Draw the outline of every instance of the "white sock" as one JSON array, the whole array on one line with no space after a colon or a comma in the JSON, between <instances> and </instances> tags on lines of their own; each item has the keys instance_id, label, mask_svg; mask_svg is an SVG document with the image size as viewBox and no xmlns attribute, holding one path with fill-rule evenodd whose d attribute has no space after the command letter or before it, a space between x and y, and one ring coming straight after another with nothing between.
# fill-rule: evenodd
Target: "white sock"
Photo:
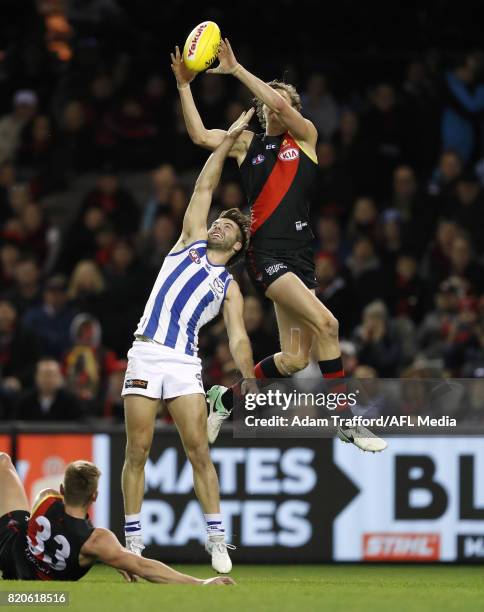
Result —
<instances>
[{"instance_id":1,"label":"white sock","mask_svg":"<svg viewBox=\"0 0 484 612\"><path fill-rule=\"evenodd\" d=\"M130 536L137 535L141 536L142 532L141 527L141 513L135 514L125 515L125 527L124 525L125 536Z\"/></svg>"},{"instance_id":2,"label":"white sock","mask_svg":"<svg viewBox=\"0 0 484 612\"><path fill-rule=\"evenodd\" d=\"M219 512L218 514L205 514L204 516L206 521L207 529L207 534L210 538L210 536L216 536L225 535L225 531L223 527L222 516Z\"/></svg>"}]
</instances>

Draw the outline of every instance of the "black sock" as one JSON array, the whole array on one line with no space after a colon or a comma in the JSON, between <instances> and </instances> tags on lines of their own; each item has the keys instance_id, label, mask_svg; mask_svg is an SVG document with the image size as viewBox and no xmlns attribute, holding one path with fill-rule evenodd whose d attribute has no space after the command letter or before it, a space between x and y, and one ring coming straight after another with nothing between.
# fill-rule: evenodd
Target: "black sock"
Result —
<instances>
[{"instance_id":1,"label":"black sock","mask_svg":"<svg viewBox=\"0 0 484 612\"><path fill-rule=\"evenodd\" d=\"M274 355L265 358L255 366L255 377L258 379L265 379L284 378L285 376L279 372L275 363ZM232 410L235 397L240 397L241 393L241 387L242 379L227 389L221 397L222 405L228 410Z\"/></svg>"},{"instance_id":2,"label":"black sock","mask_svg":"<svg viewBox=\"0 0 484 612\"><path fill-rule=\"evenodd\" d=\"M255 366L255 377L258 379L266 379L285 378L286 376L279 371L277 367L275 362L274 355L270 355L272 356L267 357L260 362Z\"/></svg>"},{"instance_id":3,"label":"black sock","mask_svg":"<svg viewBox=\"0 0 484 612\"><path fill-rule=\"evenodd\" d=\"M347 393L347 387L343 365L341 356L331 360L318 361L318 365L327 385L329 392L334 393ZM346 402L342 403L340 402L337 409L336 408L337 415L343 418L351 418L353 415L351 409Z\"/></svg>"}]
</instances>

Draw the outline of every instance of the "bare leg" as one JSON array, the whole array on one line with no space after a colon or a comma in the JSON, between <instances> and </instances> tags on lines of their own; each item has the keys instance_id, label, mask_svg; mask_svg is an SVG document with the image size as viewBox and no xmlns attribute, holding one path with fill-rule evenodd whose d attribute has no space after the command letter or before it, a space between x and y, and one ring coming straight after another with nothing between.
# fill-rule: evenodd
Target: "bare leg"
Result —
<instances>
[{"instance_id":1,"label":"bare leg","mask_svg":"<svg viewBox=\"0 0 484 612\"><path fill-rule=\"evenodd\" d=\"M289 376L296 372L305 368L308 364L309 360L309 356L314 335L312 331L304 324L290 311L280 304L276 303L274 305L278 326L280 338L281 352L274 355L274 359L278 370L284 375Z\"/></svg>"},{"instance_id":2,"label":"bare leg","mask_svg":"<svg viewBox=\"0 0 484 612\"><path fill-rule=\"evenodd\" d=\"M205 514L216 514L220 512L220 500L218 479L216 471L210 456L208 444L206 407L204 395L198 394L192 394L166 400L169 411L177 427L187 456L192 466L195 492Z\"/></svg>"},{"instance_id":3,"label":"bare leg","mask_svg":"<svg viewBox=\"0 0 484 612\"><path fill-rule=\"evenodd\" d=\"M19 510L29 511L30 509L26 493L23 485L8 454L0 452L0 516L12 511Z\"/></svg>"},{"instance_id":4,"label":"bare leg","mask_svg":"<svg viewBox=\"0 0 484 612\"><path fill-rule=\"evenodd\" d=\"M341 354L338 337L338 321L330 312L304 284L294 273L287 273L275 281L267 290L266 295L278 306L282 307L286 313L292 316L294 320L314 334L315 339L314 348L316 357L318 361L337 359Z\"/></svg>"},{"instance_id":5,"label":"bare leg","mask_svg":"<svg viewBox=\"0 0 484 612\"><path fill-rule=\"evenodd\" d=\"M127 442L126 447L125 460L122 472L122 485L125 515L136 514L140 512L144 494L144 469L151 446L153 437L155 420L160 401L139 395L127 395L124 400Z\"/></svg>"}]
</instances>

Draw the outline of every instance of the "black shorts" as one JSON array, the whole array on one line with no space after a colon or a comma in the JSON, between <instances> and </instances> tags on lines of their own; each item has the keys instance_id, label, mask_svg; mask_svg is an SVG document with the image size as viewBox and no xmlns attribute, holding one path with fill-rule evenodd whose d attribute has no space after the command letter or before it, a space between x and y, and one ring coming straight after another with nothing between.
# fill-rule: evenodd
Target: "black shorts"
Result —
<instances>
[{"instance_id":1,"label":"black shorts","mask_svg":"<svg viewBox=\"0 0 484 612\"><path fill-rule=\"evenodd\" d=\"M15 545L19 539L23 542L26 536L30 512L23 510L16 510L8 513L0 517L0 570L3 574L3 579L17 579L16 562L16 554L18 554L15 549L20 549Z\"/></svg>"},{"instance_id":2,"label":"black shorts","mask_svg":"<svg viewBox=\"0 0 484 612\"><path fill-rule=\"evenodd\" d=\"M307 246L299 249L289 250L265 250L249 247L246 256L247 270L252 282L258 291L264 295L270 285L276 280L288 272L292 272L310 289L315 289L318 285L315 275L314 253L311 246Z\"/></svg>"}]
</instances>

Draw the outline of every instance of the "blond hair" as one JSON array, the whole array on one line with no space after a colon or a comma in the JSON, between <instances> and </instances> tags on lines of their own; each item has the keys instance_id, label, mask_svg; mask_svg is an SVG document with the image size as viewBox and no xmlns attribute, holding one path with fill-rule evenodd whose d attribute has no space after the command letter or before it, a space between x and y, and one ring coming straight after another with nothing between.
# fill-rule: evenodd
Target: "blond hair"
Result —
<instances>
[{"instance_id":1,"label":"blond hair","mask_svg":"<svg viewBox=\"0 0 484 612\"><path fill-rule=\"evenodd\" d=\"M284 91L288 94L291 104L297 111L301 111L302 107L301 99L296 89L293 85L275 79L267 83L272 89ZM266 122L263 111L264 102L255 97L253 101L254 101L256 107L256 111L259 121L264 129L266 126Z\"/></svg>"},{"instance_id":2,"label":"blond hair","mask_svg":"<svg viewBox=\"0 0 484 612\"><path fill-rule=\"evenodd\" d=\"M95 292L100 293L104 288L105 284L104 279L96 263L91 260L81 260L75 267L72 273L69 284L68 295L70 299L74 299L78 297L81 279L86 272L91 273L93 282L93 287Z\"/></svg>"}]
</instances>

